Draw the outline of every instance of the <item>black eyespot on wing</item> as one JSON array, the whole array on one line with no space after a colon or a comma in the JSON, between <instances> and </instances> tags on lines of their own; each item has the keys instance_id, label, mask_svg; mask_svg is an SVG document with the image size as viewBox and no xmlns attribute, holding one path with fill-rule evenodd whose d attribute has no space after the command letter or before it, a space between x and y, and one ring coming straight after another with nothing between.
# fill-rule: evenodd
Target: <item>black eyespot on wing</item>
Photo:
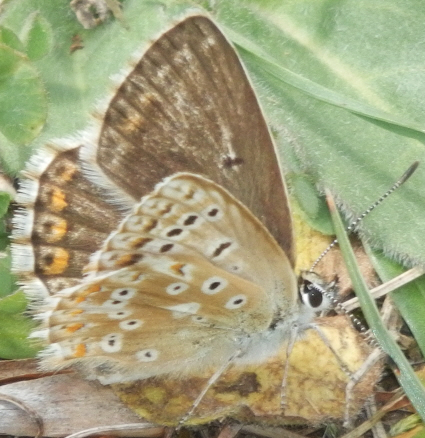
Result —
<instances>
[{"instance_id":1,"label":"black eyespot on wing","mask_svg":"<svg viewBox=\"0 0 425 438\"><path fill-rule=\"evenodd\" d=\"M163 253L170 251L174 246L174 244L169 243L164 245L160 248L160 252Z\"/></svg>"},{"instance_id":2,"label":"black eyespot on wing","mask_svg":"<svg viewBox=\"0 0 425 438\"><path fill-rule=\"evenodd\" d=\"M198 218L198 216L196 215L191 215L187 217L184 222L183 225L187 226L192 225L195 223Z\"/></svg>"},{"instance_id":3,"label":"black eyespot on wing","mask_svg":"<svg viewBox=\"0 0 425 438\"><path fill-rule=\"evenodd\" d=\"M181 228L175 228L167 232L167 237L172 237L180 235L183 231Z\"/></svg>"},{"instance_id":4,"label":"black eyespot on wing","mask_svg":"<svg viewBox=\"0 0 425 438\"><path fill-rule=\"evenodd\" d=\"M222 284L220 283L222 282L216 281L212 283L211 283L208 288L211 290L214 290Z\"/></svg>"},{"instance_id":5,"label":"black eyespot on wing","mask_svg":"<svg viewBox=\"0 0 425 438\"><path fill-rule=\"evenodd\" d=\"M227 242L220 244L215 250L212 257L216 257L218 256L226 249L231 246L232 242Z\"/></svg>"}]
</instances>

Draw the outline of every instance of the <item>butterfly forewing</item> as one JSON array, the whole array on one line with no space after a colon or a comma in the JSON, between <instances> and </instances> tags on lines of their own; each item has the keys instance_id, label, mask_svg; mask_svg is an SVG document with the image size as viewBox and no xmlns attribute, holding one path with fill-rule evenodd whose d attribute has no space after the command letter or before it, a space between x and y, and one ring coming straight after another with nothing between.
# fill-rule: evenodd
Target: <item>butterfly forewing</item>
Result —
<instances>
[{"instance_id":1,"label":"butterfly forewing","mask_svg":"<svg viewBox=\"0 0 425 438\"><path fill-rule=\"evenodd\" d=\"M86 143L83 157L91 163L91 174L95 181L109 189L118 203L125 199L128 206L150 192L159 181L176 172L185 171L204 175L226 188L263 222L284 250L292 264L294 258L291 220L286 192L272 139L249 81L234 50L214 24L205 17L195 16L182 21L155 41L123 82L111 100L104 116L95 142Z\"/></svg>"}]
</instances>

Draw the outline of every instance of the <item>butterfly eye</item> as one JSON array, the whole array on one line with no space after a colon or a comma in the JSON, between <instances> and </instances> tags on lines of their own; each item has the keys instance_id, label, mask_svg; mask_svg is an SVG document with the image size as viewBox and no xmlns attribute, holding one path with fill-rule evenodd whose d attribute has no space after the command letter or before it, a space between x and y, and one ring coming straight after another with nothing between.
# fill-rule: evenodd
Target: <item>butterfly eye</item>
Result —
<instances>
[{"instance_id":1,"label":"butterfly eye","mask_svg":"<svg viewBox=\"0 0 425 438\"><path fill-rule=\"evenodd\" d=\"M323 301L323 293L317 289L316 289L310 284L307 288L308 292L304 295L306 295L306 300L308 300L308 304L313 308L317 308L320 307Z\"/></svg>"},{"instance_id":2,"label":"butterfly eye","mask_svg":"<svg viewBox=\"0 0 425 438\"><path fill-rule=\"evenodd\" d=\"M322 278L316 274L308 272L301 275L299 283L299 292L300 298L303 304L307 307L317 312L318 311L328 309L330 306L330 302L327 296L331 287L331 285L324 282Z\"/></svg>"}]
</instances>

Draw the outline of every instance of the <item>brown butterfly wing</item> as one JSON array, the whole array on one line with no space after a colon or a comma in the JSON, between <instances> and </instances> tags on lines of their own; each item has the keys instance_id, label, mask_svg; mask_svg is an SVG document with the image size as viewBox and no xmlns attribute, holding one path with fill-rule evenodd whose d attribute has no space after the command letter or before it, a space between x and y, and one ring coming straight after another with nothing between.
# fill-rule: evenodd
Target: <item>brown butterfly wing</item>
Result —
<instances>
[{"instance_id":1,"label":"brown butterfly wing","mask_svg":"<svg viewBox=\"0 0 425 438\"><path fill-rule=\"evenodd\" d=\"M51 144L39 152L30 162L25 173L26 178L23 182L17 200L19 207L14 219L13 252L14 268L29 291L39 294L52 293L75 284L81 279L83 267L87 264L90 255L97 250L110 233L119 223L121 216L116 207L105 201L102 191L87 179L82 173L78 157L79 147L62 150L59 145Z\"/></svg>"},{"instance_id":2,"label":"brown butterfly wing","mask_svg":"<svg viewBox=\"0 0 425 438\"><path fill-rule=\"evenodd\" d=\"M147 194L165 177L177 172L185 171L204 175L226 188L262 221L285 251L293 265L294 255L291 219L285 186L272 139L251 85L235 51L215 25L206 17L192 16L178 24L153 43L121 85L112 99L102 121L98 140L87 147L86 153L105 177L103 184L107 186L106 179L121 188L123 194L114 194L117 201L129 195L136 201Z\"/></svg>"}]
</instances>

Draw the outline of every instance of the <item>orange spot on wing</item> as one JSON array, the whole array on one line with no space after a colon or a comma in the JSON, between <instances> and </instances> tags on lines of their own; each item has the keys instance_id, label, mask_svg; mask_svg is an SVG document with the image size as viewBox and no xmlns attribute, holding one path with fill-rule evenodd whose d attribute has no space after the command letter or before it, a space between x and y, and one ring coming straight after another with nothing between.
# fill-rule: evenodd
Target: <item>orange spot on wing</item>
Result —
<instances>
[{"instance_id":1,"label":"orange spot on wing","mask_svg":"<svg viewBox=\"0 0 425 438\"><path fill-rule=\"evenodd\" d=\"M63 166L63 168L62 172L59 176L65 181L69 181L73 179L75 177L74 176L78 170L78 167L74 164L70 162Z\"/></svg>"},{"instance_id":2,"label":"orange spot on wing","mask_svg":"<svg viewBox=\"0 0 425 438\"><path fill-rule=\"evenodd\" d=\"M131 254L127 254L123 255L116 260L116 262L117 266L121 267L130 266L136 263L142 259L144 255L140 254L135 253Z\"/></svg>"},{"instance_id":3,"label":"orange spot on wing","mask_svg":"<svg viewBox=\"0 0 425 438\"><path fill-rule=\"evenodd\" d=\"M83 311L82 309L77 309L75 310L74 310L69 313L71 317L72 316L73 317L78 315L84 312Z\"/></svg>"},{"instance_id":4,"label":"orange spot on wing","mask_svg":"<svg viewBox=\"0 0 425 438\"><path fill-rule=\"evenodd\" d=\"M66 327L66 331L70 333L73 333L80 329L85 325L81 323L73 323L75 324L71 324Z\"/></svg>"},{"instance_id":5,"label":"orange spot on wing","mask_svg":"<svg viewBox=\"0 0 425 438\"><path fill-rule=\"evenodd\" d=\"M85 344L78 344L75 349L74 353L74 357L84 357L86 354L86 348Z\"/></svg>"},{"instance_id":6,"label":"orange spot on wing","mask_svg":"<svg viewBox=\"0 0 425 438\"><path fill-rule=\"evenodd\" d=\"M142 127L146 125L146 119L139 113L134 112L129 116L126 119L126 123L124 123L119 127L128 133L129 134L130 134L135 131L139 131Z\"/></svg>"},{"instance_id":7,"label":"orange spot on wing","mask_svg":"<svg viewBox=\"0 0 425 438\"><path fill-rule=\"evenodd\" d=\"M87 295L97 292L99 292L101 288L100 284L92 284L84 290L84 293Z\"/></svg>"},{"instance_id":8,"label":"orange spot on wing","mask_svg":"<svg viewBox=\"0 0 425 438\"><path fill-rule=\"evenodd\" d=\"M180 275L184 275L184 273L182 269L186 265L181 263L177 263L171 266L171 270L172 270L176 273Z\"/></svg>"},{"instance_id":9,"label":"orange spot on wing","mask_svg":"<svg viewBox=\"0 0 425 438\"><path fill-rule=\"evenodd\" d=\"M56 275L60 274L64 272L68 266L69 259L69 255L68 251L63 248L55 248L54 253L49 255L48 262L43 267L42 265L43 274L48 275Z\"/></svg>"},{"instance_id":10,"label":"orange spot on wing","mask_svg":"<svg viewBox=\"0 0 425 438\"><path fill-rule=\"evenodd\" d=\"M51 210L55 212L59 212L63 210L64 208L68 206L68 204L65 199L66 199L66 197L63 191L57 188L53 188L50 200L51 202L49 206Z\"/></svg>"},{"instance_id":11,"label":"orange spot on wing","mask_svg":"<svg viewBox=\"0 0 425 438\"><path fill-rule=\"evenodd\" d=\"M92 284L86 288L78 291L74 301L77 304L84 302L89 295L100 291L101 288L99 284Z\"/></svg>"},{"instance_id":12,"label":"orange spot on wing","mask_svg":"<svg viewBox=\"0 0 425 438\"><path fill-rule=\"evenodd\" d=\"M52 224L48 230L48 231L45 236L47 242L50 243L54 243L62 239L65 234L66 234L67 230L67 223L65 219L60 219L58 218L56 223Z\"/></svg>"},{"instance_id":13,"label":"orange spot on wing","mask_svg":"<svg viewBox=\"0 0 425 438\"><path fill-rule=\"evenodd\" d=\"M158 220L151 218L144 226L144 227L143 231L148 232L154 229L158 224Z\"/></svg>"},{"instance_id":14,"label":"orange spot on wing","mask_svg":"<svg viewBox=\"0 0 425 438\"><path fill-rule=\"evenodd\" d=\"M134 240L131 245L132 248L139 249L143 247L147 244L151 242L153 240L152 238L142 237L141 238Z\"/></svg>"}]
</instances>

